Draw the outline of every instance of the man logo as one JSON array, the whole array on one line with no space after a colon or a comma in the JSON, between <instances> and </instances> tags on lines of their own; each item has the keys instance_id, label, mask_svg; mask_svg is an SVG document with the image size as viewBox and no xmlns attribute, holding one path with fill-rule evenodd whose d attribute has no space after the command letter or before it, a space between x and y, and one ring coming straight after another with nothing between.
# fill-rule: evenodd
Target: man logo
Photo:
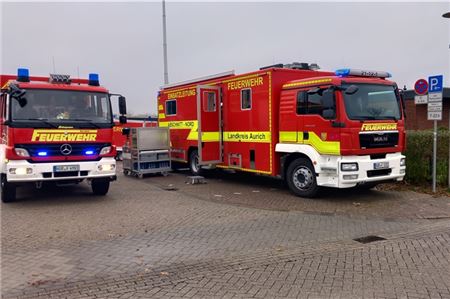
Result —
<instances>
[{"instance_id":1,"label":"man logo","mask_svg":"<svg viewBox=\"0 0 450 299\"><path fill-rule=\"evenodd\" d=\"M60 151L61 153L66 156L71 154L72 150L72 146L69 144L63 144L62 146L61 144Z\"/></svg>"}]
</instances>

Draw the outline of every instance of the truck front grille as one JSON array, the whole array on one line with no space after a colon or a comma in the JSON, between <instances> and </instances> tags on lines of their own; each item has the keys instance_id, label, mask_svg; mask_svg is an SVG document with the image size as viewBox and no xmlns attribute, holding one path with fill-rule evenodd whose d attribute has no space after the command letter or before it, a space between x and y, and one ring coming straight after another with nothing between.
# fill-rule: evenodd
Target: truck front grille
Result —
<instances>
[{"instance_id":1,"label":"truck front grille","mask_svg":"<svg viewBox=\"0 0 450 299\"><path fill-rule=\"evenodd\" d=\"M399 135L398 132L378 132L376 133L362 133L359 135L360 145L361 149L378 148L392 147L396 147L398 144Z\"/></svg>"}]
</instances>

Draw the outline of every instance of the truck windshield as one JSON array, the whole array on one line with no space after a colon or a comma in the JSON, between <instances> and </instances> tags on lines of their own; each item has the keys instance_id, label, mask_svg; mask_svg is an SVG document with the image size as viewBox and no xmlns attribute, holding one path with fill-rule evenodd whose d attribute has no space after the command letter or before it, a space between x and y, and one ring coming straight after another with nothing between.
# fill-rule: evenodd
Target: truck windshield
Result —
<instances>
[{"instance_id":1,"label":"truck windshield","mask_svg":"<svg viewBox=\"0 0 450 299\"><path fill-rule=\"evenodd\" d=\"M348 118L354 120L384 120L389 119L398 120L401 116L399 99L395 91L395 87L391 85L361 84L350 84L342 86L344 90L351 85L357 86L358 90L353 94L346 94L345 91L342 92L344 99L346 111Z\"/></svg>"},{"instance_id":2,"label":"truck windshield","mask_svg":"<svg viewBox=\"0 0 450 299\"><path fill-rule=\"evenodd\" d=\"M11 102L11 119L14 121L34 121L38 120L61 123L74 122L82 122L106 124L112 123L112 116L109 95L105 93L88 92L84 91L60 90L27 89L24 97L25 101L20 104L19 101L13 99Z\"/></svg>"}]
</instances>

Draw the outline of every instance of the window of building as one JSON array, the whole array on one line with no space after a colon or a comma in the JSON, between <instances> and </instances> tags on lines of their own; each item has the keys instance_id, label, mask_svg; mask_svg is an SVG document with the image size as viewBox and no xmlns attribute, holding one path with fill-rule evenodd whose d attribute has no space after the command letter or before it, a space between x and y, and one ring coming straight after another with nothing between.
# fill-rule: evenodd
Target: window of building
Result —
<instances>
[{"instance_id":1,"label":"window of building","mask_svg":"<svg viewBox=\"0 0 450 299\"><path fill-rule=\"evenodd\" d=\"M251 89L242 89L241 92L241 109L244 110L250 110L252 106L251 101Z\"/></svg>"},{"instance_id":2,"label":"window of building","mask_svg":"<svg viewBox=\"0 0 450 299\"><path fill-rule=\"evenodd\" d=\"M177 111L176 99L172 100L170 100L166 101L166 115L168 116L172 115L176 115Z\"/></svg>"}]
</instances>

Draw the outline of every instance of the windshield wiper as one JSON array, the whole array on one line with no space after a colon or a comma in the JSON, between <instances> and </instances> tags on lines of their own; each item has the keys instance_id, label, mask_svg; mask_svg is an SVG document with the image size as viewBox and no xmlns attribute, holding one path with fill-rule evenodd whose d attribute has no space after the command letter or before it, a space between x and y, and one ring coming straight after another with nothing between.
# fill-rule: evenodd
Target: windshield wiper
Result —
<instances>
[{"instance_id":1,"label":"windshield wiper","mask_svg":"<svg viewBox=\"0 0 450 299\"><path fill-rule=\"evenodd\" d=\"M90 119L85 119L78 118L74 119L68 119L68 121L83 121L87 122L91 125L97 128L100 128L100 126L96 124Z\"/></svg>"},{"instance_id":2,"label":"windshield wiper","mask_svg":"<svg viewBox=\"0 0 450 299\"><path fill-rule=\"evenodd\" d=\"M376 120L377 118L373 116L362 116L358 117L350 118L353 120Z\"/></svg>"},{"instance_id":3,"label":"windshield wiper","mask_svg":"<svg viewBox=\"0 0 450 299\"><path fill-rule=\"evenodd\" d=\"M398 121L400 119L394 116L384 116L379 118L377 118L381 120L382 119L386 119Z\"/></svg>"},{"instance_id":4,"label":"windshield wiper","mask_svg":"<svg viewBox=\"0 0 450 299\"><path fill-rule=\"evenodd\" d=\"M56 128L58 127L54 124L49 122L47 118L35 118L19 119L15 118L14 121L18 120L21 121L39 121L44 123L50 126L51 127Z\"/></svg>"}]
</instances>

